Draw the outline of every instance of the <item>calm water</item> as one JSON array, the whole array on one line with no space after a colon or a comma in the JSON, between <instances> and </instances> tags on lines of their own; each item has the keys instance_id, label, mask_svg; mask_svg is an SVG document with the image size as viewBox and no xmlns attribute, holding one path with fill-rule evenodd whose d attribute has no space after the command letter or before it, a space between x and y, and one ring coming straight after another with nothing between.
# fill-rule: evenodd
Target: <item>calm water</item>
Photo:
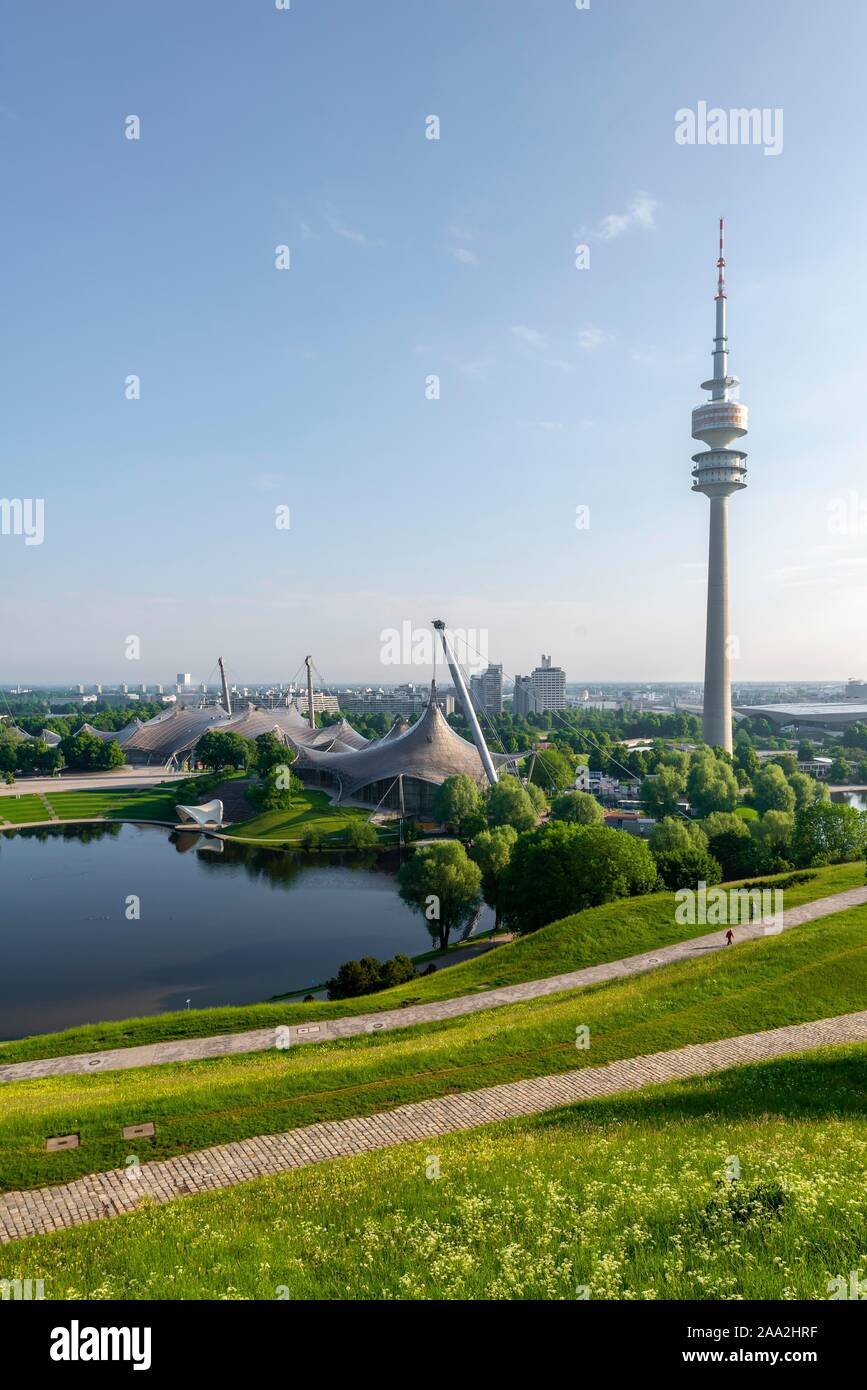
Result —
<instances>
[{"instance_id":1,"label":"calm water","mask_svg":"<svg viewBox=\"0 0 867 1390\"><path fill-rule=\"evenodd\" d=\"M163 828L122 825L26 831L0 835L0 1036L8 1038L85 1023L184 1008L189 997L192 1007L248 1003L325 980L342 961L369 953L382 959L400 952L418 954L432 945L425 921L399 901L394 876L398 862L390 856L335 862L233 845L192 835L176 836ZM140 920L126 920L126 899L134 893L140 898Z\"/></svg>"}]
</instances>

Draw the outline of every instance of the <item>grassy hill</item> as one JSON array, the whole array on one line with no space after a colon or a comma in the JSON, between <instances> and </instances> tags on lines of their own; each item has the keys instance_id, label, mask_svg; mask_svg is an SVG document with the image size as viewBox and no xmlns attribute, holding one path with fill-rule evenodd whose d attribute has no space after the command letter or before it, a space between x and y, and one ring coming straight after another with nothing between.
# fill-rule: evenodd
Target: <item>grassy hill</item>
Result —
<instances>
[{"instance_id":1,"label":"grassy hill","mask_svg":"<svg viewBox=\"0 0 867 1390\"><path fill-rule=\"evenodd\" d=\"M577 1068L867 1008L867 905L723 952L689 960L634 977L410 1029L312 1045L95 1075L60 1076L3 1085L0 1121L0 1189L65 1181L86 1172L122 1167L130 1147L120 1136L122 1126L154 1121L157 1138L135 1142L142 1162L266 1132L274 1133L322 1120L382 1111L403 1103ZM46 1137L80 1131L82 1147L60 1153L45 1153ZM575 1049L576 1025L590 1028L590 1048Z\"/></svg>"},{"instance_id":2,"label":"grassy hill","mask_svg":"<svg viewBox=\"0 0 867 1390\"><path fill-rule=\"evenodd\" d=\"M811 1053L564 1109L548 1115L326 1164L27 1241L0 1248L0 1278L45 1278L45 1299L576 1299L585 1287L591 1299L826 1299L829 1278L867 1269L863 1234L867 1220L864 1161L867 1144L867 1047L850 1047ZM739 1161L740 1180L727 1182L731 1155ZM440 1179L430 1179L431 1148L439 1163Z\"/></svg>"}]
</instances>

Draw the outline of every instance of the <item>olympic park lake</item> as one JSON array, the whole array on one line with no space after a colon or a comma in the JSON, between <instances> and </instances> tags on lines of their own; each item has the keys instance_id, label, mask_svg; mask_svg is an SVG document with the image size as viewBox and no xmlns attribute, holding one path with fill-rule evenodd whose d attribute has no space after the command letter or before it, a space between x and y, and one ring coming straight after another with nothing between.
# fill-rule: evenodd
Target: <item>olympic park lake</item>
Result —
<instances>
[{"instance_id":1,"label":"olympic park lake","mask_svg":"<svg viewBox=\"0 0 867 1390\"><path fill-rule=\"evenodd\" d=\"M333 856L293 854L150 826L119 824L22 829L0 834L0 1037L11 1038L99 1021L184 1009L256 1002L325 981L344 960L370 954L384 960L399 952L417 956L434 945L426 923L400 900L396 885L397 855ZM128 919L128 899L139 898L139 918ZM486 908L475 930L491 925Z\"/></svg>"}]
</instances>

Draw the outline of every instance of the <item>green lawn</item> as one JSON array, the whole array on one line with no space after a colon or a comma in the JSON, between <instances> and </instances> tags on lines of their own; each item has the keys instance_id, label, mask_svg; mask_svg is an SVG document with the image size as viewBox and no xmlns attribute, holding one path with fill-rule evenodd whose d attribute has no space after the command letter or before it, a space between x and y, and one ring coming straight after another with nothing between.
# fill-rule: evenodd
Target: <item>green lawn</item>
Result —
<instances>
[{"instance_id":1,"label":"green lawn","mask_svg":"<svg viewBox=\"0 0 867 1390\"><path fill-rule=\"evenodd\" d=\"M867 1048L831 1049L575 1106L542 1116L324 1164L18 1243L0 1249L0 1278L44 1278L46 1299L575 1300L585 1287L591 1299L828 1299L828 1279L867 1273L867 1191L865 1187ZM740 1164L740 1178L729 1183L732 1156Z\"/></svg>"},{"instance_id":2,"label":"green lawn","mask_svg":"<svg viewBox=\"0 0 867 1390\"><path fill-rule=\"evenodd\" d=\"M231 826L227 832L227 837L255 840L265 844L299 844L306 830L314 830L321 834L324 847L339 847L347 843L347 827L354 821L367 821L371 812L362 808L333 806L325 792L309 789L296 797L290 810L267 812ZM397 838L396 827L377 827L381 843L395 843Z\"/></svg>"},{"instance_id":3,"label":"green lawn","mask_svg":"<svg viewBox=\"0 0 867 1390\"><path fill-rule=\"evenodd\" d=\"M17 825L33 822L50 820L50 816L43 802L39 796L31 794L25 794L18 797L7 795L0 796L0 820L7 821Z\"/></svg>"},{"instance_id":4,"label":"green lawn","mask_svg":"<svg viewBox=\"0 0 867 1390\"><path fill-rule=\"evenodd\" d=\"M566 918L524 938L437 973L378 994L341 1002L273 1003L230 1008L182 1011L136 1019L110 1021L25 1039L0 1042L0 1063L272 1026L283 1023L391 1009L408 1000L423 1002L451 997L546 976L634 954L692 936L707 934L707 927L680 925L674 921L675 899L672 893L661 893L621 900ZM819 870L813 879L785 891L785 904L789 907L864 884L864 862L860 861Z\"/></svg>"},{"instance_id":5,"label":"green lawn","mask_svg":"<svg viewBox=\"0 0 867 1390\"><path fill-rule=\"evenodd\" d=\"M3 1085L0 1121L0 1187L35 1186L67 1180L86 1172L122 1167L131 1149L120 1127L153 1120L157 1138L137 1142L134 1150L143 1161L262 1133L280 1131L320 1120L377 1112L407 1102L606 1062L867 1008L867 905L775 936L758 939L733 950L686 961L639 976L411 1029L301 1047L88 1076L60 1076ZM44 1152L45 1138L74 1131L81 1132L81 1148L59 1153ZM590 1027L590 1048L577 1050L576 1026Z\"/></svg>"}]
</instances>

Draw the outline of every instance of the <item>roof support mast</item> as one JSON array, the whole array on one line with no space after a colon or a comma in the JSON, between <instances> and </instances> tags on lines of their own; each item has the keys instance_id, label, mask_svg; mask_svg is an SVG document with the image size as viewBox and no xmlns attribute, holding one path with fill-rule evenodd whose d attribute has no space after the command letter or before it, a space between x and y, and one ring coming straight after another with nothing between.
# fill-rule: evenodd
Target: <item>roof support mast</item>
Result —
<instances>
[{"instance_id":1,"label":"roof support mast","mask_svg":"<svg viewBox=\"0 0 867 1390\"><path fill-rule=\"evenodd\" d=\"M470 727L476 747L489 782L492 786L498 782L498 775L485 740L461 670L453 654L448 638L444 620L432 620L433 628L439 632L446 661L453 681L460 698L464 714Z\"/></svg>"},{"instance_id":2,"label":"roof support mast","mask_svg":"<svg viewBox=\"0 0 867 1390\"><path fill-rule=\"evenodd\" d=\"M308 654L305 658L305 663L307 670L308 723L311 729L316 729L313 694L312 656Z\"/></svg>"},{"instance_id":3,"label":"roof support mast","mask_svg":"<svg viewBox=\"0 0 867 1390\"><path fill-rule=\"evenodd\" d=\"M223 702L223 706L230 717L232 714L232 706L224 664L222 656L218 657L218 664L220 672Z\"/></svg>"}]
</instances>

